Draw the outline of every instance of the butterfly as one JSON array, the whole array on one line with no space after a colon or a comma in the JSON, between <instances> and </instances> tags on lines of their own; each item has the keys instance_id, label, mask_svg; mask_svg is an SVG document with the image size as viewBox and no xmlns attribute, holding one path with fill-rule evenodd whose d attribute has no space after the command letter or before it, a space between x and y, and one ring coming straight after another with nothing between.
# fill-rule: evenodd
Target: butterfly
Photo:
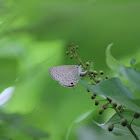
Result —
<instances>
[{"instance_id":1,"label":"butterfly","mask_svg":"<svg viewBox=\"0 0 140 140\"><path fill-rule=\"evenodd\" d=\"M59 81L60 84L65 87L72 87L76 86L76 85L78 82L78 78L81 76L83 76L87 74L87 70L84 72L82 72L82 68L81 65L61 65L63 66L59 66L53 67L49 69L49 73L54 80Z\"/></svg>"}]
</instances>

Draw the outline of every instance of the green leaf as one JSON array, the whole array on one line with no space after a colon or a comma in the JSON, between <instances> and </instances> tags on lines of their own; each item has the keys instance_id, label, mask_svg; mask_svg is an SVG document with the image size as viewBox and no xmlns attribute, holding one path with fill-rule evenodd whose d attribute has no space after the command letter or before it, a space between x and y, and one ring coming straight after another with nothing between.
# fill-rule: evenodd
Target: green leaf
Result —
<instances>
[{"instance_id":1,"label":"green leaf","mask_svg":"<svg viewBox=\"0 0 140 140\"><path fill-rule=\"evenodd\" d=\"M80 122L89 116L93 111L94 110L91 110L87 112L78 117L74 122L75 123L79 123Z\"/></svg>"},{"instance_id":2,"label":"green leaf","mask_svg":"<svg viewBox=\"0 0 140 140\"><path fill-rule=\"evenodd\" d=\"M109 44L106 50L106 61L108 66L114 71L118 73L119 73L120 68L121 64L112 56L110 50L113 44L114 43L110 44Z\"/></svg>"},{"instance_id":3,"label":"green leaf","mask_svg":"<svg viewBox=\"0 0 140 140\"><path fill-rule=\"evenodd\" d=\"M102 124L97 124L106 130L108 130L108 126L111 122L112 123L114 124L114 128L112 132L113 133L116 135L129 135L131 134L127 127L124 127L119 123L121 119L120 118L117 113L113 115L106 123ZM132 128L137 135L140 136L140 119L134 119L134 121L132 123ZM134 112L125 109L125 110L122 111L122 115L126 118L129 123L131 122L133 118Z\"/></svg>"},{"instance_id":4,"label":"green leaf","mask_svg":"<svg viewBox=\"0 0 140 140\"><path fill-rule=\"evenodd\" d=\"M139 112L140 114L140 99L135 99L130 89L122 84L122 83L119 78L111 78L106 80L105 80L94 86L90 85L89 85L84 81L80 79L79 80L82 84L84 86L89 90L94 93L101 95L103 95L114 100L118 103L123 105L128 108L136 112Z\"/></svg>"},{"instance_id":5,"label":"green leaf","mask_svg":"<svg viewBox=\"0 0 140 140\"><path fill-rule=\"evenodd\" d=\"M137 71L131 68L126 67L122 66L121 65L120 72L121 77L122 76L129 81L134 88L135 89L139 91L140 91L140 72Z\"/></svg>"},{"instance_id":6,"label":"green leaf","mask_svg":"<svg viewBox=\"0 0 140 140\"><path fill-rule=\"evenodd\" d=\"M107 64L110 68L116 72L121 76L128 80L131 84L136 90L140 91L140 85L139 87L140 79L140 72L137 71L131 68L127 67L126 67L121 64L112 56L110 51L112 44L111 44L107 47L106 54L106 60ZM134 65L135 60L134 59L130 61L131 65Z\"/></svg>"},{"instance_id":7,"label":"green leaf","mask_svg":"<svg viewBox=\"0 0 140 140\"><path fill-rule=\"evenodd\" d=\"M87 83L80 79L79 80L87 89L97 94L103 95L114 99L117 97L121 97L120 98L124 97L132 99L134 99L134 97L130 89L122 84L122 83L119 78L111 78L106 80L105 80L95 85L96 86L88 85Z\"/></svg>"},{"instance_id":8,"label":"green leaf","mask_svg":"<svg viewBox=\"0 0 140 140\"><path fill-rule=\"evenodd\" d=\"M69 128L66 136L66 140L70 139L69 138L70 133L72 128L75 123L79 123L88 117L93 111L94 110L91 110L81 115L75 120L73 121Z\"/></svg>"}]
</instances>

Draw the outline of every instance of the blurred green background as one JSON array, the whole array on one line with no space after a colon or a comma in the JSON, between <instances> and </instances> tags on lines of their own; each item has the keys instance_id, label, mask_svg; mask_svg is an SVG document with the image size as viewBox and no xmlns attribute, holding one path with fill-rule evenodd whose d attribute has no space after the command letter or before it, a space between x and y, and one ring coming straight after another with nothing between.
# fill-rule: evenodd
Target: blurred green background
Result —
<instances>
[{"instance_id":1,"label":"blurred green background","mask_svg":"<svg viewBox=\"0 0 140 140\"><path fill-rule=\"evenodd\" d=\"M138 62L140 59L140 0L119 0L115 1L109 0L32 0L1 0L0 3L0 92L9 87L14 87L15 89L10 100L0 107L1 109L8 114L20 114L25 119L27 123L41 131L46 132L49 136L46 138L34 138L20 131L14 130L8 125L8 126L0 122L0 140L12 139L15 140L65 140L69 129L72 126L69 136L69 140L114 140L123 139L132 140L132 137L122 136L116 137L104 130L103 130L92 122L92 117L97 118L102 121L107 119L110 115L107 111L103 117L100 117L96 111L97 110L90 98L91 94L87 93L86 89L79 84L74 88L67 88L63 87L49 76L48 69L54 66L61 65L77 64L77 62L69 59L65 54L65 52L69 43L74 43L79 46L78 53L81 59L85 62L90 59L94 62L94 68L97 70L104 70L107 75L112 76L115 74L107 67L105 60L105 51L108 44L113 43L112 53L119 61L128 65L131 58L135 58ZM78 117L93 109L93 113L79 123L72 124Z\"/></svg>"}]
</instances>

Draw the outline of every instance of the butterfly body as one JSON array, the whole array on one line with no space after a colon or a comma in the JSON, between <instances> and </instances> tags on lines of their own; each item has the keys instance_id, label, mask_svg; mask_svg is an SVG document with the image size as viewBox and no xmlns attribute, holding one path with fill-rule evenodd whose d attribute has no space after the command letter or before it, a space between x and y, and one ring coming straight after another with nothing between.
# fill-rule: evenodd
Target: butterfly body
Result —
<instances>
[{"instance_id":1,"label":"butterfly body","mask_svg":"<svg viewBox=\"0 0 140 140\"><path fill-rule=\"evenodd\" d=\"M63 65L61 66L57 66L49 69L49 72L51 76L54 80L59 81L59 82L62 86L69 87L74 87L78 82L78 76L79 78L82 72L83 74L82 69L80 65Z\"/></svg>"}]
</instances>

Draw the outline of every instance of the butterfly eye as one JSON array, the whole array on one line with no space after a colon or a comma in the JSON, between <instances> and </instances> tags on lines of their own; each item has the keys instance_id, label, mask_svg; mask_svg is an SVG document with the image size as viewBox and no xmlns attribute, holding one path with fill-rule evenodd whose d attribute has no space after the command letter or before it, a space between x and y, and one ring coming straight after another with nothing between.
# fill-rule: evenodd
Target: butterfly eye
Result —
<instances>
[{"instance_id":1,"label":"butterfly eye","mask_svg":"<svg viewBox=\"0 0 140 140\"><path fill-rule=\"evenodd\" d=\"M73 82L71 82L71 85L73 85Z\"/></svg>"}]
</instances>

